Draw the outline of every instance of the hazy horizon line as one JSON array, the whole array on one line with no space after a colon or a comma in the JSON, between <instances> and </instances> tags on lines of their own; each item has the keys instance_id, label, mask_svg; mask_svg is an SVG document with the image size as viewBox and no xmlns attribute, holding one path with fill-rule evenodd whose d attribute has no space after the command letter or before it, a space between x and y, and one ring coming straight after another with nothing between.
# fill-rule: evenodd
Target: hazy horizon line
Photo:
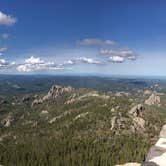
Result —
<instances>
[{"instance_id":1,"label":"hazy horizon line","mask_svg":"<svg viewBox=\"0 0 166 166\"><path fill-rule=\"evenodd\" d=\"M11 74L1 73L0 76L50 76L54 77L58 76L69 77L75 76L76 77L106 77L111 78L109 77L116 78L145 78L143 79L148 78L155 78L166 79L166 75L128 75L112 74L113 75L109 74L95 74L97 73L91 74L84 73L78 74L79 73L71 74L40 74L42 73L38 74L40 73L22 74L17 74L19 73L15 74L16 73Z\"/></svg>"}]
</instances>

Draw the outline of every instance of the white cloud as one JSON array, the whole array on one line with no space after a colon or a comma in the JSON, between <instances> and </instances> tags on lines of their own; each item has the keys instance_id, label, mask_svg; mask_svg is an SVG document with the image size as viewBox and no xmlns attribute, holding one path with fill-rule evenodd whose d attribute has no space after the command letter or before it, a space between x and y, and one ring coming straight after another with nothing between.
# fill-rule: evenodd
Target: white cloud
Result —
<instances>
[{"instance_id":1,"label":"white cloud","mask_svg":"<svg viewBox=\"0 0 166 166\"><path fill-rule=\"evenodd\" d=\"M30 58L26 59L25 60L23 64L18 65L16 69L18 70L16 71L23 72L31 72L45 70L61 70L65 69L57 65L53 62L47 62L43 60L42 60L38 57L36 58L32 56Z\"/></svg>"},{"instance_id":2,"label":"white cloud","mask_svg":"<svg viewBox=\"0 0 166 166\"><path fill-rule=\"evenodd\" d=\"M3 33L2 36L3 39L8 39L10 35L7 33Z\"/></svg>"},{"instance_id":3,"label":"white cloud","mask_svg":"<svg viewBox=\"0 0 166 166\"><path fill-rule=\"evenodd\" d=\"M80 45L91 46L93 45L98 46L102 48L106 48L107 49L102 49L100 50L100 54L107 55L109 60L110 61L119 63L120 61L121 63L127 60L135 60L137 56L137 55L134 51L127 49L118 49L115 47L111 47L117 45L114 41L110 40L103 40L96 38L87 38L85 39L84 39L80 41L79 42ZM108 49L111 48L113 49ZM89 62L90 64L90 61Z\"/></svg>"},{"instance_id":4,"label":"white cloud","mask_svg":"<svg viewBox=\"0 0 166 166\"><path fill-rule=\"evenodd\" d=\"M9 63L5 61L7 60L4 59L0 59L0 67L8 65Z\"/></svg>"},{"instance_id":5,"label":"white cloud","mask_svg":"<svg viewBox=\"0 0 166 166\"><path fill-rule=\"evenodd\" d=\"M17 68L18 71L21 72L28 72L33 71L33 69L31 65L27 64L22 64L24 65L19 65Z\"/></svg>"},{"instance_id":6,"label":"white cloud","mask_svg":"<svg viewBox=\"0 0 166 166\"><path fill-rule=\"evenodd\" d=\"M30 58L26 59L25 59L24 63L17 66L17 70L20 72L29 72L41 70L48 69L49 65L50 66L54 64L49 62L47 63L43 61L45 60L42 60L38 57L36 58L32 56Z\"/></svg>"},{"instance_id":7,"label":"white cloud","mask_svg":"<svg viewBox=\"0 0 166 166\"><path fill-rule=\"evenodd\" d=\"M80 45L91 46L89 45L101 46L104 47L102 46L111 45L115 45L115 42L111 40L104 40L106 41L96 38L88 38L84 39L78 42Z\"/></svg>"},{"instance_id":8,"label":"white cloud","mask_svg":"<svg viewBox=\"0 0 166 166\"><path fill-rule=\"evenodd\" d=\"M137 57L136 53L135 53L131 50L122 50L124 49L117 51L117 55L124 57L128 58L126 59L132 59L130 60L136 59L136 55Z\"/></svg>"},{"instance_id":9,"label":"white cloud","mask_svg":"<svg viewBox=\"0 0 166 166\"><path fill-rule=\"evenodd\" d=\"M31 65L36 64L43 64L45 62L39 58L40 57L36 58L32 56L24 61L26 62L24 63L29 64L33 64Z\"/></svg>"},{"instance_id":10,"label":"white cloud","mask_svg":"<svg viewBox=\"0 0 166 166\"><path fill-rule=\"evenodd\" d=\"M0 59L0 68L9 67L13 66L14 64L15 66L15 62L11 62L7 61L4 59Z\"/></svg>"},{"instance_id":11,"label":"white cloud","mask_svg":"<svg viewBox=\"0 0 166 166\"><path fill-rule=\"evenodd\" d=\"M105 49L101 49L100 52L101 54L108 55L113 55L125 57L136 57L136 53L131 50L124 49L114 50Z\"/></svg>"},{"instance_id":12,"label":"white cloud","mask_svg":"<svg viewBox=\"0 0 166 166\"><path fill-rule=\"evenodd\" d=\"M17 68L16 69L20 72L31 72L41 70L46 69L46 66L45 66L38 64L24 64L17 66Z\"/></svg>"},{"instance_id":13,"label":"white cloud","mask_svg":"<svg viewBox=\"0 0 166 166\"><path fill-rule=\"evenodd\" d=\"M120 56L111 56L113 57L109 57L109 59L111 62L120 63L121 63L125 61L125 58Z\"/></svg>"},{"instance_id":14,"label":"white cloud","mask_svg":"<svg viewBox=\"0 0 166 166\"><path fill-rule=\"evenodd\" d=\"M92 64L100 64L102 63L98 60L96 60L91 58L83 57L78 57L80 58L76 58L69 60L66 61L62 64L65 65L71 65L83 63Z\"/></svg>"},{"instance_id":15,"label":"white cloud","mask_svg":"<svg viewBox=\"0 0 166 166\"><path fill-rule=\"evenodd\" d=\"M64 65L72 65L76 63L75 60L68 60L64 62Z\"/></svg>"},{"instance_id":16,"label":"white cloud","mask_svg":"<svg viewBox=\"0 0 166 166\"><path fill-rule=\"evenodd\" d=\"M102 63L98 60L93 59L91 58L81 57L77 59L79 60L77 61L80 61L82 63L94 64L98 64Z\"/></svg>"},{"instance_id":17,"label":"white cloud","mask_svg":"<svg viewBox=\"0 0 166 166\"><path fill-rule=\"evenodd\" d=\"M7 47L1 47L0 49L0 53L2 53L6 51L7 51Z\"/></svg>"},{"instance_id":18,"label":"white cloud","mask_svg":"<svg viewBox=\"0 0 166 166\"><path fill-rule=\"evenodd\" d=\"M102 49L100 50L100 54L107 55L111 58L108 59L112 59L112 57L121 57L122 62L124 62L126 60L135 60L137 56L137 54L131 50L122 49L116 50ZM123 59L125 60L122 60ZM116 60L115 61L116 63Z\"/></svg>"},{"instance_id":19,"label":"white cloud","mask_svg":"<svg viewBox=\"0 0 166 166\"><path fill-rule=\"evenodd\" d=\"M10 15L6 15L6 14L0 11L0 25L3 25L10 26L15 24L17 20L16 18Z\"/></svg>"}]
</instances>

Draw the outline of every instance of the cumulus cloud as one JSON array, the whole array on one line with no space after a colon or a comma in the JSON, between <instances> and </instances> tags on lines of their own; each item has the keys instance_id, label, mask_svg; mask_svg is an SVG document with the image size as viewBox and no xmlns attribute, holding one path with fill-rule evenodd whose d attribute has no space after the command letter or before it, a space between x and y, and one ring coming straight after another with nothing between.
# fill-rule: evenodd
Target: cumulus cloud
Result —
<instances>
[{"instance_id":1,"label":"cumulus cloud","mask_svg":"<svg viewBox=\"0 0 166 166\"><path fill-rule=\"evenodd\" d=\"M5 59L0 59L0 67L6 66L9 65L9 61L8 63Z\"/></svg>"},{"instance_id":2,"label":"cumulus cloud","mask_svg":"<svg viewBox=\"0 0 166 166\"><path fill-rule=\"evenodd\" d=\"M95 46L101 46L102 47L107 45L111 46L109 45L115 45L115 42L111 40L103 40L96 38L87 38L82 40L81 39L78 43L81 45L88 46L94 45Z\"/></svg>"},{"instance_id":3,"label":"cumulus cloud","mask_svg":"<svg viewBox=\"0 0 166 166\"><path fill-rule=\"evenodd\" d=\"M24 61L26 62L24 63L29 64L33 64L31 65L36 64L43 64L45 62L38 57L36 58L32 56Z\"/></svg>"},{"instance_id":4,"label":"cumulus cloud","mask_svg":"<svg viewBox=\"0 0 166 166\"><path fill-rule=\"evenodd\" d=\"M38 69L36 67L31 65L32 64L23 64L18 66L17 65L17 70L20 72L30 72Z\"/></svg>"},{"instance_id":5,"label":"cumulus cloud","mask_svg":"<svg viewBox=\"0 0 166 166\"><path fill-rule=\"evenodd\" d=\"M109 56L109 60L112 62L119 63L121 63L125 61L125 58L120 56L112 56L110 58Z\"/></svg>"},{"instance_id":6,"label":"cumulus cloud","mask_svg":"<svg viewBox=\"0 0 166 166\"><path fill-rule=\"evenodd\" d=\"M122 49L116 50L102 49L100 51L101 54L113 56L116 55L117 56L126 57L130 59L135 58L136 58L137 54L136 56L136 53L131 50Z\"/></svg>"},{"instance_id":7,"label":"cumulus cloud","mask_svg":"<svg viewBox=\"0 0 166 166\"><path fill-rule=\"evenodd\" d=\"M122 57L126 57L125 58L133 60L136 59L136 55L137 57L136 53L131 50L125 50L121 49L123 50L119 50L115 53L118 55Z\"/></svg>"},{"instance_id":8,"label":"cumulus cloud","mask_svg":"<svg viewBox=\"0 0 166 166\"><path fill-rule=\"evenodd\" d=\"M114 50L105 49L101 49L100 52L100 54L107 55L109 56L109 60L112 60L114 62L118 61L117 62L121 61L119 62L124 62L126 60L135 60L137 56L137 54L131 50L124 49Z\"/></svg>"},{"instance_id":9,"label":"cumulus cloud","mask_svg":"<svg viewBox=\"0 0 166 166\"><path fill-rule=\"evenodd\" d=\"M82 57L78 58L78 61L81 63L96 64L98 64L102 63L98 60L93 59L91 58Z\"/></svg>"},{"instance_id":10,"label":"cumulus cloud","mask_svg":"<svg viewBox=\"0 0 166 166\"><path fill-rule=\"evenodd\" d=\"M135 60L137 58L137 54L133 51L129 49L119 49L119 45L117 49L117 43L113 42L115 41L109 40L103 40L96 38L86 38L80 41L79 42L80 45L89 46L98 46L102 48L100 51L100 54L104 55L108 55L107 60L114 62L121 63L126 61L127 60ZM69 63L74 63L73 61Z\"/></svg>"},{"instance_id":11,"label":"cumulus cloud","mask_svg":"<svg viewBox=\"0 0 166 166\"><path fill-rule=\"evenodd\" d=\"M5 67L10 67L16 64L14 63L16 62L11 62L7 61L4 59L0 59L0 69L1 69Z\"/></svg>"},{"instance_id":12,"label":"cumulus cloud","mask_svg":"<svg viewBox=\"0 0 166 166\"><path fill-rule=\"evenodd\" d=\"M30 58L26 59L25 60L23 64L18 65L16 69L18 70L16 71L23 72L31 72L45 70L60 70L64 69L62 67L58 67L54 62L47 62L43 60L38 57L37 58L32 56Z\"/></svg>"},{"instance_id":13,"label":"cumulus cloud","mask_svg":"<svg viewBox=\"0 0 166 166\"><path fill-rule=\"evenodd\" d=\"M3 25L10 26L15 24L17 20L16 18L10 15L8 15L0 11L0 25Z\"/></svg>"},{"instance_id":14,"label":"cumulus cloud","mask_svg":"<svg viewBox=\"0 0 166 166\"><path fill-rule=\"evenodd\" d=\"M49 63L44 62L44 60L42 60L38 57L36 58L32 56L30 58L26 59L25 59L24 63L17 66L17 70L21 72L28 72L41 70L46 69L51 65L53 64L49 62Z\"/></svg>"},{"instance_id":15,"label":"cumulus cloud","mask_svg":"<svg viewBox=\"0 0 166 166\"><path fill-rule=\"evenodd\" d=\"M93 58L82 57L78 57L80 58L76 58L69 60L65 61L63 65L71 65L83 63L92 64L100 64L102 63L98 60L92 59Z\"/></svg>"}]
</instances>

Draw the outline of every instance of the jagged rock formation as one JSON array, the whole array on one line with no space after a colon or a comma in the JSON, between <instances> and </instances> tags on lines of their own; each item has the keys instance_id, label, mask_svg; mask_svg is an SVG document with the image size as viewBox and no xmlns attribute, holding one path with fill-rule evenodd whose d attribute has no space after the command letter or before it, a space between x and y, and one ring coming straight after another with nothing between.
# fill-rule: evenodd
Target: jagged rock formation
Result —
<instances>
[{"instance_id":1,"label":"jagged rock formation","mask_svg":"<svg viewBox=\"0 0 166 166\"><path fill-rule=\"evenodd\" d=\"M145 131L145 121L142 117L142 114L145 109L145 107L141 104L139 104L131 108L130 112L129 110L129 115L132 119L133 123L133 127L132 125L131 127L133 131L138 131L142 132Z\"/></svg>"},{"instance_id":2,"label":"jagged rock formation","mask_svg":"<svg viewBox=\"0 0 166 166\"><path fill-rule=\"evenodd\" d=\"M47 94L47 96L46 94L43 98L37 99L36 99L32 102L32 106L37 105L43 103L43 102L48 100L50 99L54 99L58 97L59 96L61 96L72 91L74 89L70 86L66 87L64 87L57 85L53 85L52 87Z\"/></svg>"},{"instance_id":3,"label":"jagged rock formation","mask_svg":"<svg viewBox=\"0 0 166 166\"><path fill-rule=\"evenodd\" d=\"M130 109L129 114L135 117L137 117L141 115L142 115L142 113L145 109L145 107L141 104L139 104L131 108L131 111Z\"/></svg>"},{"instance_id":4,"label":"jagged rock formation","mask_svg":"<svg viewBox=\"0 0 166 166\"><path fill-rule=\"evenodd\" d=\"M32 96L28 95L27 95L22 98L22 102L27 103L32 99L33 99Z\"/></svg>"},{"instance_id":5,"label":"jagged rock formation","mask_svg":"<svg viewBox=\"0 0 166 166\"><path fill-rule=\"evenodd\" d=\"M43 101L51 99L54 99L58 97L59 96L63 95L63 94L71 92L73 89L71 86L66 87L58 86L60 85L56 85L52 86L52 87L48 93L48 94L43 97Z\"/></svg>"},{"instance_id":6,"label":"jagged rock formation","mask_svg":"<svg viewBox=\"0 0 166 166\"><path fill-rule=\"evenodd\" d=\"M165 166L166 164L166 125L164 125L160 133L159 139L155 145L151 148L147 156L146 161L147 162L152 162L159 166Z\"/></svg>"},{"instance_id":7,"label":"jagged rock formation","mask_svg":"<svg viewBox=\"0 0 166 166\"><path fill-rule=\"evenodd\" d=\"M145 131L145 120L143 118L139 117L135 117L133 118L134 126L135 130L137 131L141 131L141 132Z\"/></svg>"},{"instance_id":8,"label":"jagged rock formation","mask_svg":"<svg viewBox=\"0 0 166 166\"><path fill-rule=\"evenodd\" d=\"M149 105L160 104L160 95L159 97L156 93L152 93L148 99L146 101L145 99L145 104Z\"/></svg>"},{"instance_id":9,"label":"jagged rock formation","mask_svg":"<svg viewBox=\"0 0 166 166\"><path fill-rule=\"evenodd\" d=\"M12 122L15 120L13 118L10 113L6 118L1 121L1 124L5 127L10 127Z\"/></svg>"},{"instance_id":10,"label":"jagged rock formation","mask_svg":"<svg viewBox=\"0 0 166 166\"><path fill-rule=\"evenodd\" d=\"M32 102L32 106L39 105L37 104L42 104L43 100L41 99L36 99Z\"/></svg>"}]
</instances>

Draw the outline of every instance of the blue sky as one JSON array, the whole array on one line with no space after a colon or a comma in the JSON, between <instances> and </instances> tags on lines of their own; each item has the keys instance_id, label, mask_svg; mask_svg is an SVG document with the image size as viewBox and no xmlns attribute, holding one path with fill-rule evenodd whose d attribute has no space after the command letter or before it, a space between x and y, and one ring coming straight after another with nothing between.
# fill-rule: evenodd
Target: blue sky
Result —
<instances>
[{"instance_id":1,"label":"blue sky","mask_svg":"<svg viewBox=\"0 0 166 166\"><path fill-rule=\"evenodd\" d=\"M166 65L166 49L165 45L166 41L166 1L162 0L85 0L30 0L26 1L20 0L1 0L0 7L0 73L15 74L74 74L125 75L150 75L165 76Z\"/></svg>"}]
</instances>

